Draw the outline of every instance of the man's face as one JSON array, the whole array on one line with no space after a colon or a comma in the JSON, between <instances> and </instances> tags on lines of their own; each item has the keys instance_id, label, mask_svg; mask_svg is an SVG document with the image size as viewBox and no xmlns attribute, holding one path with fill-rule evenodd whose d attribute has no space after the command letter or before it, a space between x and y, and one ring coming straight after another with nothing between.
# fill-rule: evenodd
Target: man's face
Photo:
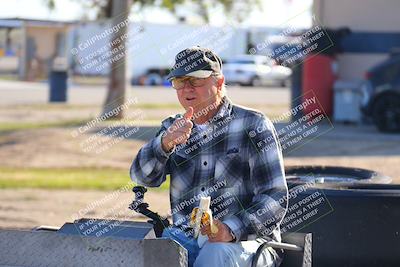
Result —
<instances>
[{"instance_id":1,"label":"man's face","mask_svg":"<svg viewBox=\"0 0 400 267\"><path fill-rule=\"evenodd\" d=\"M194 112L199 111L205 108L214 104L221 99L220 92L222 83L224 79L222 78L218 80L215 76L211 76L203 79L199 78L187 77L177 78L182 80L178 81L184 83L183 88L176 90L179 101L186 111L189 107L193 107Z\"/></svg>"}]
</instances>

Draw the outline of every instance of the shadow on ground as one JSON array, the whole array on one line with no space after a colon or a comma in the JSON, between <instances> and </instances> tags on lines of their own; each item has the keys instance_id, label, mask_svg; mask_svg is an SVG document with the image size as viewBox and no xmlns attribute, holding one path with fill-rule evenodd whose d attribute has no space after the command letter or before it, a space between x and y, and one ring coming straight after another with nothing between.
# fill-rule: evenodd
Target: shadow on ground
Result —
<instances>
[{"instance_id":1,"label":"shadow on ground","mask_svg":"<svg viewBox=\"0 0 400 267\"><path fill-rule=\"evenodd\" d=\"M322 124L316 132L299 141L292 144L286 142L287 146L283 146L283 152L286 157L313 157L336 156L395 156L400 155L400 134L384 134L377 131L373 125L361 126L337 124ZM112 136L115 138L125 138L129 140L134 140L146 142L155 136L160 127L153 126L139 126L135 127L126 127L122 132L120 127L114 127L110 128L105 135ZM288 124L280 123L275 125L278 132ZM97 128L94 132L101 132L102 128Z\"/></svg>"}]
</instances>

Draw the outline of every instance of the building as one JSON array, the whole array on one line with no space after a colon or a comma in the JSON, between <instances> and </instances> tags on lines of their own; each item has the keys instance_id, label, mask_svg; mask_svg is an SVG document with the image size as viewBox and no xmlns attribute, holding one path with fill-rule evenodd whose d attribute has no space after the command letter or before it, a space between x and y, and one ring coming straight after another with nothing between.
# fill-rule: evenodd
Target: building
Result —
<instances>
[{"instance_id":1,"label":"building","mask_svg":"<svg viewBox=\"0 0 400 267\"><path fill-rule=\"evenodd\" d=\"M20 80L31 80L46 79L55 59L58 58L67 58L67 38L70 27L75 24L72 22L65 22L42 20L22 19L14 18L0 20L0 72L16 73Z\"/></svg>"}]
</instances>

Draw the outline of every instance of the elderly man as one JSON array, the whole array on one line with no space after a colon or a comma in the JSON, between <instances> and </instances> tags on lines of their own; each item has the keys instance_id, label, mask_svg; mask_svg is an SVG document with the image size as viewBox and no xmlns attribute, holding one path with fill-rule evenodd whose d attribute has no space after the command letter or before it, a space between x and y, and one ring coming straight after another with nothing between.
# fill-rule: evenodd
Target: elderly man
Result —
<instances>
[{"instance_id":1,"label":"elderly man","mask_svg":"<svg viewBox=\"0 0 400 267\"><path fill-rule=\"evenodd\" d=\"M179 114L164 120L158 133L138 153L132 164L130 174L133 181L149 187L157 187L166 181L166 176L170 175L170 195L173 226L164 230L163 236L174 239L188 250L189 266L251 266L252 257L260 244L257 240L245 241L250 233L266 239L280 241L280 230L279 225L287 209L287 187L285 179L282 155L276 132L271 122L260 112L232 104L226 93L221 59L211 50L197 46L183 50L176 55L175 63L168 77L172 82L172 86L176 91L179 102L186 111L183 115ZM200 198L211 197L211 209L217 231L211 232L209 225L202 225L201 232L206 238L206 242L199 242L190 224L192 210L199 205ZM279 266L283 251L268 249L262 256L264 266Z\"/></svg>"}]
</instances>

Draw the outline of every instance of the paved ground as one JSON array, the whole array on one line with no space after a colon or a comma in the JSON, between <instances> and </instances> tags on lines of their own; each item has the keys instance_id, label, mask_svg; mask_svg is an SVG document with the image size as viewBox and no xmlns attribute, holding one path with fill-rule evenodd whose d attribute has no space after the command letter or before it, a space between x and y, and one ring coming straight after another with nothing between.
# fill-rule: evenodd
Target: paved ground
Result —
<instances>
[{"instance_id":1,"label":"paved ground","mask_svg":"<svg viewBox=\"0 0 400 267\"><path fill-rule=\"evenodd\" d=\"M40 83L5 81L0 80L0 106L5 105L30 104L42 104L47 102L49 89L47 83ZM264 104L268 103L278 105L276 104L288 103L290 97L288 88L279 88L273 87L259 88L230 86L228 90L229 94L235 102L247 104ZM138 103L160 103L165 104L172 103L176 103L176 93L171 87L144 87L129 87L128 97L138 97ZM68 91L68 104L102 104L105 98L106 92L105 86L85 86L71 85Z\"/></svg>"}]
</instances>

